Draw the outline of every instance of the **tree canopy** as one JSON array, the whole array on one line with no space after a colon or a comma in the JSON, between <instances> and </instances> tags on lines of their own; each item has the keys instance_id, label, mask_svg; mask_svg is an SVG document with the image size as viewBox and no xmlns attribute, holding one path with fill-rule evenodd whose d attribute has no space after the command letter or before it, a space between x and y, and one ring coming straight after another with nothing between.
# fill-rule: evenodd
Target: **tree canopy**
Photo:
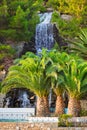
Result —
<instances>
[{"instance_id":1,"label":"tree canopy","mask_svg":"<svg viewBox=\"0 0 87 130\"><path fill-rule=\"evenodd\" d=\"M39 19L37 15L38 7L39 9L41 8L42 0L14 0L15 1L7 0L2 0L0 3L0 40L5 40L9 39L7 40L23 41L29 41L31 37L35 31L35 28L37 22L38 24Z\"/></svg>"},{"instance_id":2,"label":"tree canopy","mask_svg":"<svg viewBox=\"0 0 87 130\"><path fill-rule=\"evenodd\" d=\"M37 11L46 11L47 6L48 7L52 7L55 10L60 12L61 13L70 14L77 17L77 18L81 20L81 23L87 24L87 1L85 0L81 0L77 2L76 0L53 0L55 1L51 0L17 0L12 1L10 0L1 0L0 3L0 41L6 40L19 41L29 41L32 36L34 35L35 31L35 27L36 25L39 21L38 14L37 16ZM76 22L78 22L77 20Z\"/></svg>"}]
</instances>

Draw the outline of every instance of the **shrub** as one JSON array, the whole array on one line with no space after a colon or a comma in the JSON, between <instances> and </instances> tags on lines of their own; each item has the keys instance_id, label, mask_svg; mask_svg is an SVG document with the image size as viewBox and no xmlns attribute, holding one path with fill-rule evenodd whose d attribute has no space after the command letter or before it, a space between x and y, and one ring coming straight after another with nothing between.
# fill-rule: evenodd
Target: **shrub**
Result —
<instances>
[{"instance_id":1,"label":"shrub","mask_svg":"<svg viewBox=\"0 0 87 130\"><path fill-rule=\"evenodd\" d=\"M64 36L66 38L71 38L76 37L79 31L80 23L81 22L80 19L76 19L76 17L73 17L71 20L67 21L61 18L62 17L58 14L59 13L55 11L52 16L52 22L55 23L56 23L57 27L59 30L62 36Z\"/></svg>"},{"instance_id":2,"label":"shrub","mask_svg":"<svg viewBox=\"0 0 87 130\"><path fill-rule=\"evenodd\" d=\"M82 109L80 112L80 116L87 116L87 110Z\"/></svg>"},{"instance_id":3,"label":"shrub","mask_svg":"<svg viewBox=\"0 0 87 130\"><path fill-rule=\"evenodd\" d=\"M62 114L64 115L60 115L59 118L58 126L66 127L70 127L74 125L72 123L71 121L70 123L68 119L72 117L72 115Z\"/></svg>"}]
</instances>

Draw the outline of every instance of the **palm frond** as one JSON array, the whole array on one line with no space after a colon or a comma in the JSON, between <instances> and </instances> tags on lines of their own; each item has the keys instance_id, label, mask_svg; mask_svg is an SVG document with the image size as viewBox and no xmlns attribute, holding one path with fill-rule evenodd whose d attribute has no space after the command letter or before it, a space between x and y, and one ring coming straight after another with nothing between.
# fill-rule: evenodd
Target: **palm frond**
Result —
<instances>
[{"instance_id":1,"label":"palm frond","mask_svg":"<svg viewBox=\"0 0 87 130\"><path fill-rule=\"evenodd\" d=\"M71 50L75 51L76 52L85 59L86 57L87 59L87 30L81 30L81 31L77 40L78 41L72 42L73 41L70 42L71 46L70 45Z\"/></svg>"}]
</instances>

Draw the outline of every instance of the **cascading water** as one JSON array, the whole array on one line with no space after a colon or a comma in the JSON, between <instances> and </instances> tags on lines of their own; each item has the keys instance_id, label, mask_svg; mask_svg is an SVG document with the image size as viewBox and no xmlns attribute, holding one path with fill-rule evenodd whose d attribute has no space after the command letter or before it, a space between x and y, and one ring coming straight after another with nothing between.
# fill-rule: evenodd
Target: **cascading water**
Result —
<instances>
[{"instance_id":1,"label":"cascading water","mask_svg":"<svg viewBox=\"0 0 87 130\"><path fill-rule=\"evenodd\" d=\"M43 48L47 48L49 50L53 47L54 43L53 32L53 24L50 23L52 15L52 12L48 12L48 13L39 14L40 18L40 25L39 23L36 27L36 35L35 39L36 47L37 55L42 49ZM50 90L49 97L49 107L51 107L51 102L52 94L52 90Z\"/></svg>"},{"instance_id":2,"label":"cascading water","mask_svg":"<svg viewBox=\"0 0 87 130\"><path fill-rule=\"evenodd\" d=\"M37 53L43 49L41 48L47 48L49 50L53 47L54 43L53 32L53 24L50 23L52 14L51 12L42 14L38 15L40 16L40 25L39 23L36 27L36 35L35 40Z\"/></svg>"},{"instance_id":3,"label":"cascading water","mask_svg":"<svg viewBox=\"0 0 87 130\"><path fill-rule=\"evenodd\" d=\"M8 108L10 105L10 97L6 98L6 102L4 106L6 108Z\"/></svg>"},{"instance_id":4,"label":"cascading water","mask_svg":"<svg viewBox=\"0 0 87 130\"><path fill-rule=\"evenodd\" d=\"M19 95L18 96L19 98L18 99L20 103L20 107L25 108L31 107L31 106L30 102L29 97L26 91L22 90L24 91L20 91L19 89Z\"/></svg>"},{"instance_id":5,"label":"cascading water","mask_svg":"<svg viewBox=\"0 0 87 130\"><path fill-rule=\"evenodd\" d=\"M35 98L34 94L28 91L29 90L21 89L14 89L9 92L7 94L5 98L3 103L3 107L8 107L15 108L13 107L20 108L28 108L35 107L35 103L34 105L35 101L35 99L33 98Z\"/></svg>"}]
</instances>

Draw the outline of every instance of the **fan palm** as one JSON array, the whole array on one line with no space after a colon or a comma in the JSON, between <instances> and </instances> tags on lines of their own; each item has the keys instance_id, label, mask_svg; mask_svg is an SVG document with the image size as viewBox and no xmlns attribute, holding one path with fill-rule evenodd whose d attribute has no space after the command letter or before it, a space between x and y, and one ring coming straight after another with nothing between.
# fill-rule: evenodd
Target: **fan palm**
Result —
<instances>
[{"instance_id":1,"label":"fan palm","mask_svg":"<svg viewBox=\"0 0 87 130\"><path fill-rule=\"evenodd\" d=\"M65 64L69 61L69 57L67 53L63 52L62 53L55 51L51 51L49 54L49 56L52 60L53 61L53 65L48 69L50 70L46 72L50 73L48 74L51 78L51 85L57 97L56 100L56 104L55 115L59 115L64 113L64 102L63 95L65 91L66 90L64 85L63 84L63 80L61 76L62 72L62 68L65 68Z\"/></svg>"},{"instance_id":2,"label":"fan palm","mask_svg":"<svg viewBox=\"0 0 87 130\"><path fill-rule=\"evenodd\" d=\"M56 105L56 114L62 114L64 109L63 100L62 95L64 91L67 91L69 96L69 103L68 107L69 111L68 112L74 116L77 116L79 113L81 107L80 106L80 100L79 100L82 94L83 95L87 90L86 86L87 84L87 79L86 81L87 71L87 62L86 62L75 55L69 55L64 52L62 53L57 52L59 53L56 53L56 54L53 59L54 63L52 67L53 69L54 67L53 72L55 72L57 75L53 81L52 80L53 86L54 92L55 92L57 96Z\"/></svg>"},{"instance_id":3,"label":"fan palm","mask_svg":"<svg viewBox=\"0 0 87 130\"><path fill-rule=\"evenodd\" d=\"M64 106L65 108L64 103L63 94L65 90L64 86L62 85L62 81L59 75L58 76L57 81L56 79L53 87L53 89L57 97L56 100L55 114L55 115L59 115L64 113Z\"/></svg>"},{"instance_id":4,"label":"fan palm","mask_svg":"<svg viewBox=\"0 0 87 130\"><path fill-rule=\"evenodd\" d=\"M32 91L37 95L37 116L47 116L49 114L48 97L50 85L50 80L49 76L47 79L47 72L46 72L48 67L49 61L49 60L47 61L43 55L40 57L36 56L32 58L32 56L30 56L30 59L28 54L28 58L24 58L24 59L19 61L17 65L11 67L7 76L2 85L3 86L5 86L2 89L3 92L7 92L10 89L14 87L18 87L22 86L24 88L30 89Z\"/></svg>"},{"instance_id":5,"label":"fan palm","mask_svg":"<svg viewBox=\"0 0 87 130\"><path fill-rule=\"evenodd\" d=\"M63 69L63 71L64 81L63 81L69 96L68 111L68 113L74 116L78 116L81 108L80 104L80 100L81 96L87 92L87 78L86 80L87 76L87 62L85 62L80 60L76 61L73 57L73 60L72 58L68 64L66 64L66 69Z\"/></svg>"}]
</instances>

